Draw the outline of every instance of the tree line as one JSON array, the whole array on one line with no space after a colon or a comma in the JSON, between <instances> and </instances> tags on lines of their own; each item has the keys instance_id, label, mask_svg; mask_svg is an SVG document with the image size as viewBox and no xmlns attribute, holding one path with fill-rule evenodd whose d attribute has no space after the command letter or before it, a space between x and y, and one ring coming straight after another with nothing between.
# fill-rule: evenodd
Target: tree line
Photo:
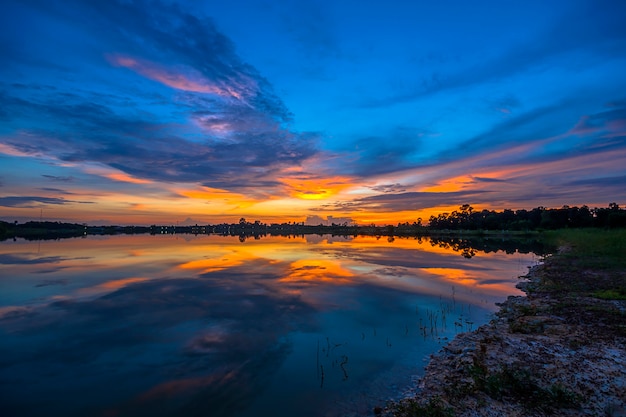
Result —
<instances>
[{"instance_id":1,"label":"tree line","mask_svg":"<svg viewBox=\"0 0 626 417\"><path fill-rule=\"evenodd\" d=\"M467 204L460 206L458 210L429 217L428 228L438 230L509 230L520 231L545 229L552 230L566 228L617 228L626 227L626 210L621 208L615 203L610 203L607 208L590 208L585 205L579 207L566 205L555 209L540 207L529 210L522 209L516 210L506 209L502 211L487 210L475 211L471 205Z\"/></svg>"},{"instance_id":2,"label":"tree line","mask_svg":"<svg viewBox=\"0 0 626 417\"><path fill-rule=\"evenodd\" d=\"M347 236L365 235L384 236L420 236L443 231L471 230L500 231L521 231L552 230L566 228L600 228L609 229L626 227L626 209L622 209L616 203L612 203L606 208L590 208L584 205L580 207L565 206L555 209L540 207L529 210L522 209L516 210L506 209L502 211L486 210L476 211L470 204L465 204L450 213L444 213L430 217L427 225L422 224L421 218L412 223L408 222L382 226L337 224L327 225L306 225L301 222L292 222L277 224L266 224L259 221L249 222L242 217L238 223L228 224L181 226L175 225L153 226L90 226L82 224L43 221L32 221L20 224L0 221L0 240L18 237L29 239L53 239L101 234L171 234L175 233L192 234L214 234L238 236L244 240L249 237L259 238L268 235L284 235L327 234Z\"/></svg>"}]
</instances>

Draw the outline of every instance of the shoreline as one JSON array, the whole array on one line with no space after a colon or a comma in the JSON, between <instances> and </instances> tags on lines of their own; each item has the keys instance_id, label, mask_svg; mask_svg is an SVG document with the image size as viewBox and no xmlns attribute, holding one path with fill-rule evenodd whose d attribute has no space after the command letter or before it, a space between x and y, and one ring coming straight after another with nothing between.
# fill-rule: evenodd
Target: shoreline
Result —
<instances>
[{"instance_id":1,"label":"shoreline","mask_svg":"<svg viewBox=\"0 0 626 417\"><path fill-rule=\"evenodd\" d=\"M550 275L564 266L558 258L550 257L541 265L532 267L517 287L527 294L520 296L510 296L502 304L494 319L474 331L458 335L431 358L417 387L415 397L392 402L384 409L378 407L373 414L387 417L414 416L541 416L548 415L625 417L626 410L626 301L583 297L560 291L546 290ZM575 279L577 274L586 274L594 272L573 269L570 279ZM612 315L607 322L606 312Z\"/></svg>"}]
</instances>

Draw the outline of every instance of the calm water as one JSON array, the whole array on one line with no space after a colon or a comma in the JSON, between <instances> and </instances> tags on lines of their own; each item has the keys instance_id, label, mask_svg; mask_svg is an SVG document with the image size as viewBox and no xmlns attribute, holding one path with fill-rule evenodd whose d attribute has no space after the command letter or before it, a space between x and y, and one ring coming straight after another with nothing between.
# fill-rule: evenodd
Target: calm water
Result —
<instances>
[{"instance_id":1,"label":"calm water","mask_svg":"<svg viewBox=\"0 0 626 417\"><path fill-rule=\"evenodd\" d=\"M513 286L537 259L534 255L479 252L469 260L455 252L412 239L340 238L309 236L302 238L269 237L240 243L237 237L136 235L30 242L24 240L0 242L0 415L5 416L315 416L337 416L355 413L370 414L373 407L401 394L423 370L427 357L458 332L470 330L487 321L496 309L495 303L519 292Z\"/></svg>"}]
</instances>

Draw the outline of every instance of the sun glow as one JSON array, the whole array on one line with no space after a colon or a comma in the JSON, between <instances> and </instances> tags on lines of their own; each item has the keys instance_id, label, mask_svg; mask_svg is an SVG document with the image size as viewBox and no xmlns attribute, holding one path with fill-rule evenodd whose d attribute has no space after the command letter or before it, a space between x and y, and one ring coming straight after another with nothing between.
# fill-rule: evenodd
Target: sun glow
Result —
<instances>
[{"instance_id":1,"label":"sun glow","mask_svg":"<svg viewBox=\"0 0 626 417\"><path fill-rule=\"evenodd\" d=\"M467 175L460 176L443 180L432 186L427 187L422 189L421 191L426 192L452 192L461 191L474 182L474 180L471 176Z\"/></svg>"},{"instance_id":2,"label":"sun glow","mask_svg":"<svg viewBox=\"0 0 626 417\"><path fill-rule=\"evenodd\" d=\"M332 177L328 178L284 178L280 181L288 186L290 197L307 200L318 200L327 199L347 189L352 186L351 179L347 177Z\"/></svg>"}]
</instances>

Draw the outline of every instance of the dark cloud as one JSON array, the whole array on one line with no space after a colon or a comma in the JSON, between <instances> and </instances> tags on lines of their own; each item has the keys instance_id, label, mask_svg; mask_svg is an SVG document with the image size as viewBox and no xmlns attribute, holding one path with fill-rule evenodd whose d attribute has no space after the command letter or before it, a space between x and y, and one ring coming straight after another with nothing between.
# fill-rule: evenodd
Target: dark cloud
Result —
<instances>
[{"instance_id":1,"label":"dark cloud","mask_svg":"<svg viewBox=\"0 0 626 417\"><path fill-rule=\"evenodd\" d=\"M394 194L385 194L367 197L355 200L351 202L343 203L342 209L349 208L353 210L362 211L385 212L418 210L441 205L461 205L469 202L484 201L490 198L489 192L472 190L473 191L443 192L410 192Z\"/></svg>"},{"instance_id":2,"label":"dark cloud","mask_svg":"<svg viewBox=\"0 0 626 417\"><path fill-rule=\"evenodd\" d=\"M218 30L210 18L194 15L175 4L139 1L83 2L56 3L32 0L28 2L32 15L53 22L60 21L94 41L97 49L83 59L117 74L112 85L87 83L79 90L67 88L61 84L51 88L46 83L7 85L0 94L0 107L7 110L15 133L1 139L8 145L25 154L51 155L68 162L99 162L137 177L160 181L201 183L220 188L253 187L277 183L272 177L280 167L297 165L317 152L316 134L292 132L287 125L292 117L282 101L275 95L269 82L238 56L231 41ZM130 80L132 72L172 88L171 97L141 88L141 84L119 85L120 80ZM182 126L174 114L182 115L193 122ZM71 177L43 176L53 181L70 181ZM81 77L83 68L65 68ZM85 46L77 36L73 41L79 49ZM150 110L137 111L150 101ZM34 118L40 121L34 125L26 122Z\"/></svg>"},{"instance_id":3,"label":"dark cloud","mask_svg":"<svg viewBox=\"0 0 626 417\"><path fill-rule=\"evenodd\" d=\"M581 179L565 183L564 185L569 186L585 186L600 187L606 190L614 189L616 191L623 191L624 185L626 182L626 174L621 176L616 176L604 177Z\"/></svg>"},{"instance_id":4,"label":"dark cloud","mask_svg":"<svg viewBox=\"0 0 626 417\"><path fill-rule=\"evenodd\" d=\"M61 198L46 197L34 196L8 196L4 197L0 197L0 206L7 207L12 207L29 208L38 207L42 204L62 205L65 204L75 203L75 201L68 200Z\"/></svg>"},{"instance_id":5,"label":"dark cloud","mask_svg":"<svg viewBox=\"0 0 626 417\"><path fill-rule=\"evenodd\" d=\"M394 183L396 184L386 184L375 186L369 187L374 191L380 192L383 193L401 193L406 191L406 187L398 183Z\"/></svg>"},{"instance_id":6,"label":"dark cloud","mask_svg":"<svg viewBox=\"0 0 626 417\"><path fill-rule=\"evenodd\" d=\"M367 197L350 201L339 202L321 206L315 209L320 211L355 212L387 212L416 211L441 206L460 206L464 204L481 204L507 206L529 206L529 202L535 202L534 206L544 205L549 206L555 203L560 204L564 201L580 202L580 189L568 187L565 181L559 176L545 176L539 172L538 178L529 178L534 187L503 189L499 188L450 192L410 192L394 194L385 194ZM605 195L605 191L600 191L600 197L597 192L590 193L583 198L588 199L591 195L596 200ZM618 185L615 190L619 191Z\"/></svg>"},{"instance_id":7,"label":"dark cloud","mask_svg":"<svg viewBox=\"0 0 626 417\"><path fill-rule=\"evenodd\" d=\"M617 101L609 106L609 109L594 114L583 116L570 132L573 133L583 135L593 133L612 134L611 130L613 130L611 123L616 122L626 123L626 103ZM623 130L619 132L622 136L626 135L626 127L621 126Z\"/></svg>"},{"instance_id":8,"label":"dark cloud","mask_svg":"<svg viewBox=\"0 0 626 417\"><path fill-rule=\"evenodd\" d=\"M42 177L49 179L53 181L64 182L70 182L74 180L74 177L70 176L56 176L52 175L42 174Z\"/></svg>"},{"instance_id":9,"label":"dark cloud","mask_svg":"<svg viewBox=\"0 0 626 417\"><path fill-rule=\"evenodd\" d=\"M49 192L58 194L71 195L75 193L68 192L68 191L56 188L48 187L43 187L38 189L42 191Z\"/></svg>"},{"instance_id":10,"label":"dark cloud","mask_svg":"<svg viewBox=\"0 0 626 417\"><path fill-rule=\"evenodd\" d=\"M623 176L609 177L596 180L587 180L573 181L558 172L541 172L525 179L525 184L534 184L530 187L518 185L514 186L507 185L518 181L488 183L494 186L478 190L468 190L452 192L413 192L394 194L384 194L323 206L318 209L324 211L335 210L341 212L345 211L370 212L392 212L421 210L433 207L444 206L460 206L464 204L484 204L490 206L521 207L528 207L561 205L567 202L574 204L581 204L591 201L606 201L614 199L623 194ZM613 197L607 196L607 192L614 193Z\"/></svg>"},{"instance_id":11,"label":"dark cloud","mask_svg":"<svg viewBox=\"0 0 626 417\"><path fill-rule=\"evenodd\" d=\"M271 85L254 68L239 57L231 40L217 29L211 18L187 11L178 4L144 0L126 1L119 0L86 2L81 0L59 1L28 0L28 8L15 7L11 9L26 21L39 19L40 23L52 25L60 23L66 27L73 27L78 33L98 41L96 48L91 50L84 58L93 59L95 55L111 53L122 54L147 61L191 68L219 87L229 90L235 90L252 106L283 121L290 119L290 114L280 99L273 93ZM26 42L24 35L18 33L18 40ZM38 39L45 46L47 39ZM85 48L84 44L78 42L79 48ZM54 41L56 34L50 33ZM42 32L49 28L41 27Z\"/></svg>"},{"instance_id":12,"label":"dark cloud","mask_svg":"<svg viewBox=\"0 0 626 417\"><path fill-rule=\"evenodd\" d=\"M490 178L477 176L472 176L471 178L475 181L479 182L494 183L503 182L507 182L507 180L503 179L494 178Z\"/></svg>"}]
</instances>

